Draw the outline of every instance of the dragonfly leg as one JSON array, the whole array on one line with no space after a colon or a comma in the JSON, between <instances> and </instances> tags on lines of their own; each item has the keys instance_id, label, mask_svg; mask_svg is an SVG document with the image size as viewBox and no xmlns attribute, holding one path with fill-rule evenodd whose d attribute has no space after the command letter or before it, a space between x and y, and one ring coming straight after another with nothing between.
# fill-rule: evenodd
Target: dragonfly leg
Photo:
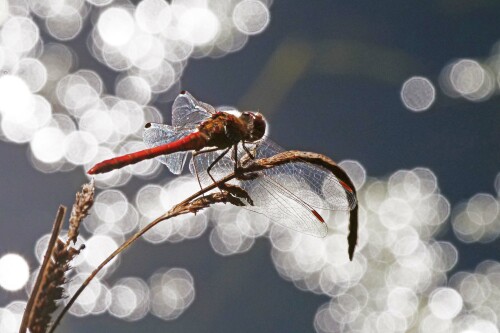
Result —
<instances>
[{"instance_id":1,"label":"dragonfly leg","mask_svg":"<svg viewBox=\"0 0 500 333\"><path fill-rule=\"evenodd\" d=\"M244 150L246 153L239 161L242 166L246 166L249 162L250 160L254 160L256 157L256 152L254 148L252 151L245 145L245 142L242 142L242 146Z\"/></svg>"},{"instance_id":2,"label":"dragonfly leg","mask_svg":"<svg viewBox=\"0 0 500 333\"><path fill-rule=\"evenodd\" d=\"M217 183L217 182L211 174L210 172L213 167L228 153L231 148L232 147L229 147L222 152L208 167L206 171L209 176L213 182L213 183ZM198 177L197 168L196 170L196 165L194 162L194 158L198 155L205 153L212 152L220 150L221 149L215 148L211 148L213 149L209 149L198 151L193 153L193 164L195 172L197 176ZM198 180L201 188L202 186L199 177ZM222 190L219 185L219 189L222 191Z\"/></svg>"},{"instance_id":3,"label":"dragonfly leg","mask_svg":"<svg viewBox=\"0 0 500 333\"><path fill-rule=\"evenodd\" d=\"M215 179L213 177L210 172L210 171L213 167L216 164L228 153L231 148L230 146L229 148L225 149L210 165L207 169L207 173L214 183L216 183Z\"/></svg>"},{"instance_id":4,"label":"dragonfly leg","mask_svg":"<svg viewBox=\"0 0 500 333\"><path fill-rule=\"evenodd\" d=\"M233 147L233 158L235 163L234 165L234 169L235 175L238 171L238 160L237 156L238 148L238 144L235 144Z\"/></svg>"},{"instance_id":5,"label":"dragonfly leg","mask_svg":"<svg viewBox=\"0 0 500 333\"><path fill-rule=\"evenodd\" d=\"M207 153L216 151L221 150L218 148L209 148L211 149L207 149L193 152L192 157L193 155L193 164L194 170L201 190L203 188L200 180L195 161L195 157L204 153ZM207 169L207 173L214 183L216 183L215 179L213 177L210 173L211 168L226 154L229 149L228 149L220 155Z\"/></svg>"},{"instance_id":6,"label":"dragonfly leg","mask_svg":"<svg viewBox=\"0 0 500 333\"><path fill-rule=\"evenodd\" d=\"M249 158L253 160L255 157L248 149L245 145L243 141L242 144L241 142L243 148L247 153L246 155L242 156L240 160L238 159L237 154L237 143L234 147L233 159L235 160L235 165L234 172L237 176L237 179L242 180L249 180L257 178L258 175L255 173L247 173L246 175L244 171ZM240 163L240 166L237 164Z\"/></svg>"},{"instance_id":7,"label":"dragonfly leg","mask_svg":"<svg viewBox=\"0 0 500 333\"><path fill-rule=\"evenodd\" d=\"M250 150L245 144L246 143L242 141L241 143L242 147L246 153L242 157L238 159L235 152L233 158L236 162L235 167L235 173L236 173L240 176L246 176L242 178L244 178L247 176L242 174L244 174L241 169L244 169L250 165L250 160L254 160L256 156L255 154L255 150L251 151ZM237 147L235 144L235 149L236 151Z\"/></svg>"},{"instance_id":8,"label":"dragonfly leg","mask_svg":"<svg viewBox=\"0 0 500 333\"><path fill-rule=\"evenodd\" d=\"M245 144L246 143L242 142L242 146L245 151L248 155L250 159L255 159L255 156L249 149Z\"/></svg>"}]
</instances>

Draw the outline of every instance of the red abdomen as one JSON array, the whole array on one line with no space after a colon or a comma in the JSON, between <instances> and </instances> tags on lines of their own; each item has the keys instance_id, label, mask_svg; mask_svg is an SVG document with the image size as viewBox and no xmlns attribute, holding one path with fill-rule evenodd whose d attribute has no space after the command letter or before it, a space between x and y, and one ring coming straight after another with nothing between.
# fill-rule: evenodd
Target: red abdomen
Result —
<instances>
[{"instance_id":1,"label":"red abdomen","mask_svg":"<svg viewBox=\"0 0 500 333\"><path fill-rule=\"evenodd\" d=\"M149 159L164 155L182 151L199 150L205 147L207 143L207 137L200 132L194 132L176 141L166 144L132 153L118 157L106 160L95 165L86 173L91 174L95 174L104 173Z\"/></svg>"}]
</instances>

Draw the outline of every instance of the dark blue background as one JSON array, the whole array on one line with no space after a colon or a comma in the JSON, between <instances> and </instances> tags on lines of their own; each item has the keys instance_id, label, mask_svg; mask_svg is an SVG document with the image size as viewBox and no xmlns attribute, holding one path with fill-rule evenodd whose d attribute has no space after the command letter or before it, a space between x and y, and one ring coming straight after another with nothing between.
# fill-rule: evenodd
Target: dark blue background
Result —
<instances>
[{"instance_id":1,"label":"dark blue background","mask_svg":"<svg viewBox=\"0 0 500 333\"><path fill-rule=\"evenodd\" d=\"M446 97L439 88L437 79L442 68L453 59L464 57L480 59L487 57L499 36L498 21L500 5L497 1L440 0L436 1L346 1L317 0L311 1L275 1L271 9L271 24L263 34L251 38L242 51L217 59L191 60L182 79L182 86L201 100L214 104L232 104L260 110L270 121L272 128L271 138L285 148L317 151L338 160L351 159L361 161L370 176L383 177L401 168L428 167L436 173L441 190L453 205L480 192L494 193L493 182L500 169L500 112L496 95L486 102L477 103ZM122 257L122 264L108 281L131 275L147 278L160 266L185 267L195 276L196 298L191 307L176 321L165 322L150 316L140 322L130 323L105 315L80 319L67 318L61 328L75 332L139 332L311 332L315 310L329 298L300 291L279 277L270 260L268 240L259 239L249 253L223 258L213 253L206 234L199 239L173 244L152 245L141 241ZM47 175L33 169L27 159L27 146L1 143L2 171L0 181L0 253L15 252L24 255L32 268L37 267L33 252L34 241L49 230L58 204L71 205L75 192L86 179L80 168L72 172ZM314 55L305 72L278 101L272 101L277 80L263 80L262 73L280 47L292 42L305 44ZM414 113L404 108L399 96L402 83L412 75L425 75L436 85L437 100L428 112ZM499 260L495 245L462 245L449 232L441 237L450 240L459 248L460 260L456 269L473 269L478 262L488 258ZM77 52L83 67L97 70L107 82L108 91L112 91L115 73L106 70L91 58L79 40L69 43ZM335 52L328 53L332 45L350 55L345 66L336 62ZM135 179L123 189L132 198L135 192L145 181ZM23 293L11 294L0 292L0 304L25 297ZM157 103L168 119L170 104ZM156 181L169 177L165 171ZM354 49L368 51L348 53Z\"/></svg>"}]
</instances>

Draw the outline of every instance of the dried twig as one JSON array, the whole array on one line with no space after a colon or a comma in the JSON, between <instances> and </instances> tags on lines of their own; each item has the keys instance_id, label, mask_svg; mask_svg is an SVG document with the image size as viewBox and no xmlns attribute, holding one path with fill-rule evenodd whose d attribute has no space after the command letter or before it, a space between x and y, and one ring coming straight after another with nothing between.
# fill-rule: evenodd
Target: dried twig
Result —
<instances>
[{"instance_id":1,"label":"dried twig","mask_svg":"<svg viewBox=\"0 0 500 333\"><path fill-rule=\"evenodd\" d=\"M102 262L89 276L70 299L53 323L48 332L51 333L57 328L62 318L91 281L109 262L126 249L140 237L154 226L163 221L174 217L180 215L188 213L195 213L215 203L224 203L229 202L238 206L244 206L243 202L238 198L225 191L221 192L217 192L207 196L194 200L190 196L190 200L186 200L175 206L168 212L156 219L140 230L128 239ZM211 186L210 190L206 188L198 192L198 196L213 189L216 186Z\"/></svg>"},{"instance_id":2,"label":"dried twig","mask_svg":"<svg viewBox=\"0 0 500 333\"><path fill-rule=\"evenodd\" d=\"M53 250L58 239L59 234L63 223L66 210L65 206L60 206L57 213L53 226L51 235L41 268L36 279L32 292L28 300L26 308L23 317L19 333L25 333L28 327L29 323L34 321L33 317L34 313L33 308L34 304L39 302L42 287L41 289L42 282L47 275L47 271L49 268L49 264L51 261Z\"/></svg>"},{"instance_id":3,"label":"dried twig","mask_svg":"<svg viewBox=\"0 0 500 333\"><path fill-rule=\"evenodd\" d=\"M20 329L19 333L25 333L28 327L31 333L45 333L50 323L51 316L57 308L57 302L64 297L64 285L66 282L66 274L71 268L70 263L75 256L78 255L82 248L78 249L70 246L70 241L76 242L81 222L88 214L88 212L93 203L94 188L92 183L83 185L82 191L77 193L75 202L70 219L70 227L68 233L68 240L64 243L59 237L66 210L65 206L60 206L56 217L49 242L44 259L31 294L26 307Z\"/></svg>"},{"instance_id":4,"label":"dried twig","mask_svg":"<svg viewBox=\"0 0 500 333\"><path fill-rule=\"evenodd\" d=\"M70 299L58 316L50 328L49 333L53 333L63 317L78 297L88 285L91 281L109 262L126 249L140 237L160 222L187 213L195 213L202 209L206 208L215 203L221 202L226 203L228 202L238 206L245 206L243 199L252 205L252 201L248 193L238 186L227 184L231 179L246 177L256 172L284 164L296 162L306 162L320 166L329 170L340 180L346 184L356 194L354 186L348 176L334 161L323 155L315 153L296 151L287 151L273 156L272 157L249 161L248 166L241 168L235 173L234 172L214 183L202 189L175 206L170 210L156 219L140 230L128 239L117 249L111 254L94 270ZM348 240L349 247L348 251L350 259L352 259L357 240L358 219L357 208L357 204L351 212L350 217ZM217 192L206 196L200 197L215 188L220 188L222 192Z\"/></svg>"},{"instance_id":5,"label":"dried twig","mask_svg":"<svg viewBox=\"0 0 500 333\"><path fill-rule=\"evenodd\" d=\"M91 182L82 186L82 190L76 194L76 199L72 209L71 215L69 221L69 228L66 243L67 247L71 241L75 244L79 233L79 227L83 219L88 215L89 211L93 204L94 200L94 184L93 179Z\"/></svg>"}]
</instances>

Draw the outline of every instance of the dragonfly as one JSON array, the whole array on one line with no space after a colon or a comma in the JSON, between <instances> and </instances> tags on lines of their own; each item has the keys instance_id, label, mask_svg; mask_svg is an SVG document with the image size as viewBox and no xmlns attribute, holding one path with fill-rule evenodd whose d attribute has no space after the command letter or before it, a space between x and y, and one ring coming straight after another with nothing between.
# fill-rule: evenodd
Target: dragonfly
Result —
<instances>
[{"instance_id":1,"label":"dragonfly","mask_svg":"<svg viewBox=\"0 0 500 333\"><path fill-rule=\"evenodd\" d=\"M266 120L260 113L247 111L243 112L230 108L216 108L209 104L199 101L186 91L182 91L175 99L172 108L172 125L153 123L146 124L143 136L144 143L149 148L101 162L91 168L87 173L92 174L105 173L147 159L155 158L160 162L166 165L173 174L181 174L189 153L193 155L188 168L198 179L200 186L207 186L216 182L253 160L275 156L285 150L266 137ZM352 211L357 204L355 189L322 167L314 164L298 161L259 171L251 178L233 178L229 183L243 189L251 199L246 208L264 215L274 222L302 233L318 237L325 237L328 232L327 224L317 209L336 211Z\"/></svg>"}]
</instances>

